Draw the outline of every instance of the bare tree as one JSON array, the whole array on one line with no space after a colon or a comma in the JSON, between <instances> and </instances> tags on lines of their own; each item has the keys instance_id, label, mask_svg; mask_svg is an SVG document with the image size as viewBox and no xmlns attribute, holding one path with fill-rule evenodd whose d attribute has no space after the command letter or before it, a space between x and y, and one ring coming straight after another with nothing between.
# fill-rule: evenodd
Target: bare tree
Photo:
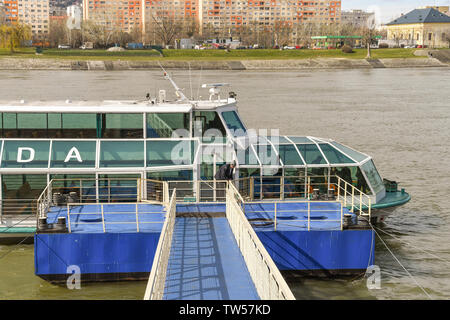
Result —
<instances>
[{"instance_id":1,"label":"bare tree","mask_svg":"<svg viewBox=\"0 0 450 320\"><path fill-rule=\"evenodd\" d=\"M149 32L153 31L156 37L162 44L165 47L171 44L174 40L176 36L180 34L183 26L182 21L181 21L173 16L162 14L158 14L153 12L151 16L150 28Z\"/></svg>"},{"instance_id":2,"label":"bare tree","mask_svg":"<svg viewBox=\"0 0 450 320\"><path fill-rule=\"evenodd\" d=\"M49 31L49 38L50 46L55 47L57 47L59 43L60 44L64 44L69 43L70 31L67 27L66 25L66 21L65 21L56 20L58 21L50 20Z\"/></svg>"},{"instance_id":3,"label":"bare tree","mask_svg":"<svg viewBox=\"0 0 450 320\"><path fill-rule=\"evenodd\" d=\"M372 15L368 17L365 27L363 27L362 32L362 37L367 47L367 54L366 59L371 59L371 47L372 41L375 35L376 24L375 15Z\"/></svg>"}]
</instances>

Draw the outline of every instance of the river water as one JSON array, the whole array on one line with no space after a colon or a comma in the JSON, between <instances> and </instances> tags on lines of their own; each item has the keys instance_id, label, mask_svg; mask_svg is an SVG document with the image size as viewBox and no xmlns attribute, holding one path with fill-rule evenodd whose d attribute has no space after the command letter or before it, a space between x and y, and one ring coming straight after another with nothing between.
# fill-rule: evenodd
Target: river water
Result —
<instances>
[{"instance_id":1,"label":"river water","mask_svg":"<svg viewBox=\"0 0 450 320\"><path fill-rule=\"evenodd\" d=\"M372 156L382 177L397 181L413 196L411 201L394 212L382 227L383 231L395 235L395 239L379 231L381 237L414 279L400 266L378 238L376 242L375 263L381 269L381 289L368 289L366 279L340 280L326 280L308 279L289 283L297 299L426 299L427 295L418 287L419 283L433 299L450 299L450 293L450 173L450 68L429 68L423 69L328 70L306 71L191 71L171 71L173 77L188 96L209 95L203 89L199 91L199 83L229 82L237 95L240 113L249 128L279 129L282 135L306 135L334 139ZM154 96L159 88L173 91L159 71L131 71L99 72L77 71L0 71L0 100L111 99L142 99L148 92ZM33 245L4 246L0 247L0 257L12 249L9 254L0 259L0 299L142 299L146 282L133 282L82 284L82 290L69 290L64 287L49 284L34 275Z\"/></svg>"}]
</instances>

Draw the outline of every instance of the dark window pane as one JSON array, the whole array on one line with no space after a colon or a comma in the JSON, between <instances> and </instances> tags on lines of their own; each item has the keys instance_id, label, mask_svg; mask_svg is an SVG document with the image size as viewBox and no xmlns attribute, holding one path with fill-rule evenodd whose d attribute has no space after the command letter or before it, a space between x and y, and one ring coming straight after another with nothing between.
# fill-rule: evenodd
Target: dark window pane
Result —
<instances>
[{"instance_id":1,"label":"dark window pane","mask_svg":"<svg viewBox=\"0 0 450 320\"><path fill-rule=\"evenodd\" d=\"M17 121L19 132L20 138L43 138L47 137L47 113L17 113Z\"/></svg>"},{"instance_id":2,"label":"dark window pane","mask_svg":"<svg viewBox=\"0 0 450 320\"><path fill-rule=\"evenodd\" d=\"M6 138L17 138L19 137L19 133L17 129L17 114L15 113L3 113L3 137Z\"/></svg>"},{"instance_id":3,"label":"dark window pane","mask_svg":"<svg viewBox=\"0 0 450 320\"><path fill-rule=\"evenodd\" d=\"M48 116L48 137L51 138L62 138L62 117L61 113L49 113Z\"/></svg>"},{"instance_id":4,"label":"dark window pane","mask_svg":"<svg viewBox=\"0 0 450 320\"><path fill-rule=\"evenodd\" d=\"M203 142L208 143L224 143L226 140L226 131L220 118L217 112L213 111L195 111L194 114L194 121L193 125L194 129L194 136L199 137L203 137Z\"/></svg>"},{"instance_id":5,"label":"dark window pane","mask_svg":"<svg viewBox=\"0 0 450 320\"><path fill-rule=\"evenodd\" d=\"M62 114L62 118L63 138L97 138L97 115L93 113L91 114L85 113L87 114Z\"/></svg>"},{"instance_id":6,"label":"dark window pane","mask_svg":"<svg viewBox=\"0 0 450 320\"><path fill-rule=\"evenodd\" d=\"M103 138L143 138L143 114L103 114L102 117L103 120L102 135Z\"/></svg>"},{"instance_id":7,"label":"dark window pane","mask_svg":"<svg viewBox=\"0 0 450 320\"><path fill-rule=\"evenodd\" d=\"M181 136L188 137L190 128L189 123L189 113L147 113L147 138L169 138L173 137L173 133L176 129L178 133L177 136Z\"/></svg>"},{"instance_id":8,"label":"dark window pane","mask_svg":"<svg viewBox=\"0 0 450 320\"><path fill-rule=\"evenodd\" d=\"M2 177L2 214L35 214L35 201L43 191L47 184L47 175L38 175L34 174L22 175L8 175L4 174Z\"/></svg>"}]
</instances>

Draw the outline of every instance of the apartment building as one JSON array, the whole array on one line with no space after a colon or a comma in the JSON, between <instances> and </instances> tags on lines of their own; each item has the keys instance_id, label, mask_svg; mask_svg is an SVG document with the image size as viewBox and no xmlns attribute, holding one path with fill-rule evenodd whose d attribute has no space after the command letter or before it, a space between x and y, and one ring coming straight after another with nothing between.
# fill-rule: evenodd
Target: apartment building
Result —
<instances>
[{"instance_id":1,"label":"apartment building","mask_svg":"<svg viewBox=\"0 0 450 320\"><path fill-rule=\"evenodd\" d=\"M4 19L6 23L16 23L18 20L18 0L4 0L2 1L3 5Z\"/></svg>"},{"instance_id":2,"label":"apartment building","mask_svg":"<svg viewBox=\"0 0 450 320\"><path fill-rule=\"evenodd\" d=\"M258 25L267 27L276 25L282 22L292 26L293 25L303 23L320 23L324 24L339 23L341 18L341 1L303 1L281 0L243 0L239 1L227 0L199 0L199 20L202 28L209 26L219 29L227 28L231 31L241 26Z\"/></svg>"},{"instance_id":3,"label":"apartment building","mask_svg":"<svg viewBox=\"0 0 450 320\"><path fill-rule=\"evenodd\" d=\"M206 28L211 28L219 30L226 30L230 33L243 26L258 25L262 27L274 26L282 22L291 25L303 23L319 23L326 24L339 23L341 19L341 0L318 0L314 1L288 0L130 0L83 0L83 19L117 26L128 32L133 28L137 28L145 34L158 17L173 17L180 20L189 21L194 21L198 23L200 33Z\"/></svg>"},{"instance_id":4,"label":"apartment building","mask_svg":"<svg viewBox=\"0 0 450 320\"><path fill-rule=\"evenodd\" d=\"M34 38L42 38L47 36L49 32L49 0L18 0L18 20L22 23L30 26Z\"/></svg>"}]
</instances>

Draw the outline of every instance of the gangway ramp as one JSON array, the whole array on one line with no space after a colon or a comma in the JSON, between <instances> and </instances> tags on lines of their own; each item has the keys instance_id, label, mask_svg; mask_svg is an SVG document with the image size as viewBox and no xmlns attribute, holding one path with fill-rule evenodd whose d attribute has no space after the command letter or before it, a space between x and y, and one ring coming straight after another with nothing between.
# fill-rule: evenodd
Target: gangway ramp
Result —
<instances>
[{"instance_id":1,"label":"gangway ramp","mask_svg":"<svg viewBox=\"0 0 450 320\"><path fill-rule=\"evenodd\" d=\"M211 213L211 206L205 205L206 212L201 211L202 205L194 204L194 207L185 206L183 210L177 209L176 200L176 189L174 189L168 207L167 214L158 245L144 298L146 300L152 299L227 300L286 299L295 299L285 281L243 213L243 201L233 184L228 184L226 192L226 205L217 206L215 211ZM177 211L182 211L178 217Z\"/></svg>"},{"instance_id":2,"label":"gangway ramp","mask_svg":"<svg viewBox=\"0 0 450 320\"><path fill-rule=\"evenodd\" d=\"M171 250L166 277L165 289L163 299L172 300L257 300L259 297L248 270L244 259L240 251L226 218L222 217L207 218L203 217L176 217Z\"/></svg>"}]
</instances>

